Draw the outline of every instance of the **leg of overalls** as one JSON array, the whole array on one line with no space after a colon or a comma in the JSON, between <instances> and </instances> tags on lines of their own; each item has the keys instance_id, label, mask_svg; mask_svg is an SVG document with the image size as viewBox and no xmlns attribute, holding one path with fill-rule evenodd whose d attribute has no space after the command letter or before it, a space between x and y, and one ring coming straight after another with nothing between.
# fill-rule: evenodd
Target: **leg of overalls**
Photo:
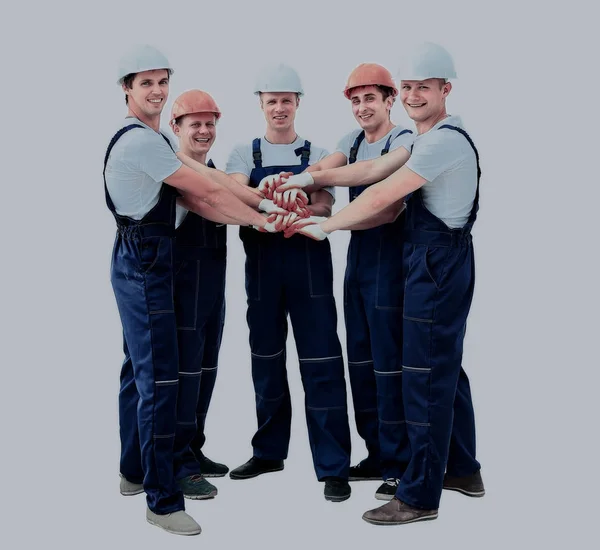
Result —
<instances>
[{"instance_id":1,"label":"leg of overalls","mask_svg":"<svg viewBox=\"0 0 600 550\"><path fill-rule=\"evenodd\" d=\"M366 308L373 352L374 370L377 392L378 420L382 475L384 479L400 479L410 460L410 446L406 429L402 393L402 319L403 293L402 258L399 250L388 250L398 245L391 245L385 235L379 234L377 243L371 243L371 256L361 267L361 291Z\"/></svg>"},{"instance_id":2,"label":"leg of overalls","mask_svg":"<svg viewBox=\"0 0 600 550\"><path fill-rule=\"evenodd\" d=\"M380 451L378 431L377 394L368 321L357 272L360 236L353 236L348 249L347 264L344 285L344 312L346 328L348 364L348 370L352 395L357 431L360 436L365 442L368 454L367 460L379 469L380 463Z\"/></svg>"},{"instance_id":3,"label":"leg of overalls","mask_svg":"<svg viewBox=\"0 0 600 550\"><path fill-rule=\"evenodd\" d=\"M119 399L119 422L121 446L120 473L128 480L134 483L142 484L144 476L142 465L140 444L137 415L137 409L139 401L139 396L135 382L133 367L126 340L123 334L123 349L125 358L121 369Z\"/></svg>"},{"instance_id":4,"label":"leg of overalls","mask_svg":"<svg viewBox=\"0 0 600 550\"><path fill-rule=\"evenodd\" d=\"M282 460L287 458L291 427L291 401L286 369L287 316L283 292L281 262L278 252L280 248L279 237L269 235L268 241L261 239L262 235L256 234L243 241L246 254L246 288L248 300L247 322L249 327L252 368L252 375L255 392L258 429L252 439L254 457L269 460Z\"/></svg>"},{"instance_id":5,"label":"leg of overalls","mask_svg":"<svg viewBox=\"0 0 600 550\"><path fill-rule=\"evenodd\" d=\"M194 451L201 451L206 439L204 434L206 418L217 376L219 350L221 345L225 316L225 279L226 261L225 256L226 252L218 250L211 250L211 256L216 256L211 259L212 269L215 275L212 279L211 292L216 299L205 327L204 340L204 350L202 358L202 372L199 397L196 412L197 426L196 433L191 445Z\"/></svg>"},{"instance_id":6,"label":"leg of overalls","mask_svg":"<svg viewBox=\"0 0 600 550\"><path fill-rule=\"evenodd\" d=\"M174 479L173 466L173 446L175 434L178 384L178 357L176 325L173 300L172 240L168 237L130 238L118 237L115 245L111 278L128 347L131 358L135 383L139 396L137 415L145 489L149 508L156 513L165 514L184 509L183 496Z\"/></svg>"},{"instance_id":7,"label":"leg of overalls","mask_svg":"<svg viewBox=\"0 0 600 550\"><path fill-rule=\"evenodd\" d=\"M175 478L180 480L188 476L201 473L199 465L190 449L190 443L196 434L196 409L201 381L201 363L204 346L204 326L206 322L202 314L206 299L204 295L204 267L200 260L194 258L177 260L175 264L175 307L177 323L179 354L179 390L177 406L177 428L174 448L175 462Z\"/></svg>"},{"instance_id":8,"label":"leg of overalls","mask_svg":"<svg viewBox=\"0 0 600 550\"><path fill-rule=\"evenodd\" d=\"M470 387L468 376L461 366L454 404L454 416L446 472L452 476L462 477L470 475L480 470L481 466L476 459L476 443L475 420ZM473 263L472 281L475 281L474 267Z\"/></svg>"},{"instance_id":9,"label":"leg of overalls","mask_svg":"<svg viewBox=\"0 0 600 550\"><path fill-rule=\"evenodd\" d=\"M318 242L298 236L291 239L285 251L286 296L300 363L301 376L305 392L305 407L309 438L317 478L321 480L326 477L348 478L351 447L347 408L346 385L341 347L337 334L337 314L333 292L333 271L329 240Z\"/></svg>"},{"instance_id":10,"label":"leg of overalls","mask_svg":"<svg viewBox=\"0 0 600 550\"><path fill-rule=\"evenodd\" d=\"M438 509L449 449L457 384L461 368L464 330L473 292L471 272L473 259L472 247L468 245L455 247L431 247L407 244L409 248L404 315L404 349L403 388L407 427L411 444L412 458L396 494L399 499L414 507L428 509Z\"/></svg>"}]
</instances>

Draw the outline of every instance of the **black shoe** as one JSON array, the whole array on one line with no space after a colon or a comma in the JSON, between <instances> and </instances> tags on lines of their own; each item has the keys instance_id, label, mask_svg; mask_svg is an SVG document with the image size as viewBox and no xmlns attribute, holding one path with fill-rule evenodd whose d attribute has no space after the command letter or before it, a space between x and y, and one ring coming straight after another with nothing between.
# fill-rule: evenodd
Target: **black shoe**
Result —
<instances>
[{"instance_id":1,"label":"black shoe","mask_svg":"<svg viewBox=\"0 0 600 550\"><path fill-rule=\"evenodd\" d=\"M355 466L351 466L349 470L349 476L348 481L378 480L382 479L380 468L378 463L374 463L368 459L365 459Z\"/></svg>"},{"instance_id":2,"label":"black shoe","mask_svg":"<svg viewBox=\"0 0 600 550\"><path fill-rule=\"evenodd\" d=\"M200 465L202 475L205 477L223 477L229 472L229 468L225 465L220 463L216 463L204 455L200 450L194 453L197 460Z\"/></svg>"},{"instance_id":3,"label":"black shoe","mask_svg":"<svg viewBox=\"0 0 600 550\"><path fill-rule=\"evenodd\" d=\"M347 481L344 479L333 477L329 477L325 479L324 496L326 500L334 502L339 502L347 500L351 494L351 488Z\"/></svg>"},{"instance_id":4,"label":"black shoe","mask_svg":"<svg viewBox=\"0 0 600 550\"><path fill-rule=\"evenodd\" d=\"M485 494L485 490L480 471L478 471L468 476L458 477L445 475L443 483L443 488L447 490L453 490L461 493L467 496L474 497L483 497Z\"/></svg>"},{"instance_id":5,"label":"black shoe","mask_svg":"<svg viewBox=\"0 0 600 550\"><path fill-rule=\"evenodd\" d=\"M249 461L231 471L229 475L231 479L249 479L265 473L280 471L284 469L284 464L283 460L269 460L252 457Z\"/></svg>"},{"instance_id":6,"label":"black shoe","mask_svg":"<svg viewBox=\"0 0 600 550\"><path fill-rule=\"evenodd\" d=\"M375 498L379 500L385 500L389 501L393 499L396 493L397 487L398 489L399 479L389 478L378 488L375 494Z\"/></svg>"}]
</instances>

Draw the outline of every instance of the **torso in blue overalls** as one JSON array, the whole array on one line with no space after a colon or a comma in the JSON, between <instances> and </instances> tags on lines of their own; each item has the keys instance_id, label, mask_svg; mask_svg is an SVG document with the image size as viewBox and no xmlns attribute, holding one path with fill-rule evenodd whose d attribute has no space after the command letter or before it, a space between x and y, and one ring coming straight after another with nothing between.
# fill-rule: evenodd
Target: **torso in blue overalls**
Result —
<instances>
[{"instance_id":1,"label":"torso in blue overalls","mask_svg":"<svg viewBox=\"0 0 600 550\"><path fill-rule=\"evenodd\" d=\"M165 514L183 509L183 496L173 476L173 444L175 435L178 388L178 361L177 334L173 298L173 254L177 190L163 183L158 202L140 221L118 214L104 181L107 205L117 221L117 233L112 256L111 279L123 328L125 360L122 367L119 400L119 418L121 441L120 473L131 482L143 482L149 508L156 513ZM138 124L131 124L121 129L111 140L104 161L105 171L111 150L123 134L136 128L145 128Z\"/></svg>"},{"instance_id":2,"label":"torso in blue overalls","mask_svg":"<svg viewBox=\"0 0 600 550\"><path fill-rule=\"evenodd\" d=\"M305 395L305 408L314 467L319 480L329 476L346 479L348 475L350 443L343 361L337 330L337 315L333 293L333 270L329 240L315 241L299 234L285 240L283 233L270 234L243 227L240 232L246 254L246 286L248 301L247 315L252 356L252 376L255 390L258 428L252 440L254 457L270 460L282 460L287 457L291 423L291 404L286 367L287 317L288 313L293 327ZM285 171L297 174L308 168L311 142L305 141L304 146L296 151L301 160L299 165L263 167L259 140L253 142L254 167L250 176L250 185L255 188L265 176Z\"/></svg>"},{"instance_id":3,"label":"torso in blue overalls","mask_svg":"<svg viewBox=\"0 0 600 550\"><path fill-rule=\"evenodd\" d=\"M368 456L361 464L361 468L379 472L383 479L400 478L410 457L402 404L402 309L404 289L402 267L404 217L403 213L393 222L370 229L352 231L348 252L344 291L344 307L347 335L347 347L350 379L358 433L365 440ZM363 130L357 137L350 151L348 163L353 164L366 134ZM391 133L380 155L386 155L394 138L412 131L403 130ZM349 187L350 202L359 196L368 186Z\"/></svg>"},{"instance_id":4,"label":"torso in blue overalls","mask_svg":"<svg viewBox=\"0 0 600 550\"><path fill-rule=\"evenodd\" d=\"M458 476L471 474L479 470L479 464L475 458L475 430L473 409L468 378L462 367L463 343L468 315L473 295L475 276L475 267L471 231L476 219L479 203L479 156L471 139L463 129L452 125L441 125L436 131L457 131L467 139L475 154L477 163L477 187L470 215L464 228L451 229L425 207L422 188L414 192L407 206L405 232L404 266L406 278L404 310L403 391L407 428L412 450L411 460L396 494L399 499L411 505L426 509L438 509L444 472Z\"/></svg>"}]
</instances>

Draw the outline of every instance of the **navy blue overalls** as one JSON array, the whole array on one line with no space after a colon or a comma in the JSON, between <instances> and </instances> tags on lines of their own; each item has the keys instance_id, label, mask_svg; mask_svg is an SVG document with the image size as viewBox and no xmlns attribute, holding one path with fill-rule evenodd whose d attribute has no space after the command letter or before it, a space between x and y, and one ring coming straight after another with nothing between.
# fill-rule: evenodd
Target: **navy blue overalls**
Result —
<instances>
[{"instance_id":1,"label":"navy blue overalls","mask_svg":"<svg viewBox=\"0 0 600 550\"><path fill-rule=\"evenodd\" d=\"M280 460L287 458L291 423L291 404L286 368L287 316L289 312L299 357L301 377L305 393L305 409L314 467L319 480L329 476L347 479L350 459L350 438L344 370L341 347L337 334L337 315L333 291L333 269L329 240L318 242L300 235L285 240L283 233L267 234L243 226L240 231L246 254L246 284L253 380L255 389L258 429L252 440L254 456L265 459ZM250 185L255 188L265 176L285 171L297 174L308 168L311 143L307 141L295 153L301 157L300 165L263 167L259 137L253 141L254 168L250 176Z\"/></svg>"},{"instance_id":2,"label":"navy blue overalls","mask_svg":"<svg viewBox=\"0 0 600 550\"><path fill-rule=\"evenodd\" d=\"M402 312L404 288L402 270L404 212L393 222L366 230L352 231L348 252L344 291L344 306L347 335L348 366L358 433L365 441L368 452L367 462L381 468L383 479L401 478L410 458L410 451L404 418L402 399ZM348 163L353 164L356 160L358 150L365 136L363 130L357 137L350 151ZM388 154L391 141L411 130L403 130L389 137L380 155ZM367 186L349 187L349 198L351 202L365 190Z\"/></svg>"},{"instance_id":3,"label":"navy blue overalls","mask_svg":"<svg viewBox=\"0 0 600 550\"><path fill-rule=\"evenodd\" d=\"M178 191L163 183L158 203L139 221L117 214L104 180L106 201L117 222L117 233L112 256L111 279L123 328L125 361L122 367L119 404L121 447L120 471L122 475L132 482L143 483L149 508L156 513L165 514L184 509L183 496L175 480L173 469L174 460L173 449L176 427L178 385L178 352L176 322L173 298L173 250L175 227L175 208ZM104 172L112 148L123 134L135 128L147 129L138 124L131 124L118 131L109 144L104 161Z\"/></svg>"},{"instance_id":4,"label":"navy blue overalls","mask_svg":"<svg viewBox=\"0 0 600 550\"><path fill-rule=\"evenodd\" d=\"M179 347L179 369L180 385L177 420L177 434L175 444L175 475L178 480L190 475L200 473L199 465L194 455L199 455L205 440L204 429L206 416L215 384L225 313L225 300L226 248L227 227L209 220L189 211L180 226L176 229L175 254L175 286L174 295ZM214 168L214 164L209 159L208 166Z\"/></svg>"},{"instance_id":5,"label":"navy blue overalls","mask_svg":"<svg viewBox=\"0 0 600 550\"><path fill-rule=\"evenodd\" d=\"M412 506L424 509L437 509L442 491L443 478L446 467L449 474L459 476L469 475L479 470L480 466L475 457L475 423L468 378L462 367L463 343L467 318L472 301L475 278L474 255L471 232L478 211L480 170L478 153L471 139L463 129L449 125L441 125L438 130L457 131L466 138L475 152L477 164L477 188L470 216L464 227L452 230L424 206L422 188L414 192L408 204L404 237L404 268L406 276L403 329L403 395L407 428L412 454L410 462L397 490L396 497Z\"/></svg>"}]
</instances>

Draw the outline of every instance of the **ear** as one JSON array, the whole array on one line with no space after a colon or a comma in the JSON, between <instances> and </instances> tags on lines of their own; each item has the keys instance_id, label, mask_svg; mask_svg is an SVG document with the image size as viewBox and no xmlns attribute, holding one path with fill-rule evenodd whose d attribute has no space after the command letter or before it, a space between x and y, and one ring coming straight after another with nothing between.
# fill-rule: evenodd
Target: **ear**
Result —
<instances>
[{"instance_id":1,"label":"ear","mask_svg":"<svg viewBox=\"0 0 600 550\"><path fill-rule=\"evenodd\" d=\"M123 91L126 95L130 95L129 94L130 89L123 83L121 86Z\"/></svg>"},{"instance_id":2,"label":"ear","mask_svg":"<svg viewBox=\"0 0 600 550\"><path fill-rule=\"evenodd\" d=\"M180 128L179 127L174 121L175 120L171 120L170 123L171 128L175 136L179 137L180 132Z\"/></svg>"},{"instance_id":3,"label":"ear","mask_svg":"<svg viewBox=\"0 0 600 550\"><path fill-rule=\"evenodd\" d=\"M296 106L298 109L300 102L300 98L298 94L296 97L297 101L296 102Z\"/></svg>"},{"instance_id":4,"label":"ear","mask_svg":"<svg viewBox=\"0 0 600 550\"><path fill-rule=\"evenodd\" d=\"M443 87L444 97L448 96L451 90L452 90L452 86L451 82L446 82Z\"/></svg>"}]
</instances>

